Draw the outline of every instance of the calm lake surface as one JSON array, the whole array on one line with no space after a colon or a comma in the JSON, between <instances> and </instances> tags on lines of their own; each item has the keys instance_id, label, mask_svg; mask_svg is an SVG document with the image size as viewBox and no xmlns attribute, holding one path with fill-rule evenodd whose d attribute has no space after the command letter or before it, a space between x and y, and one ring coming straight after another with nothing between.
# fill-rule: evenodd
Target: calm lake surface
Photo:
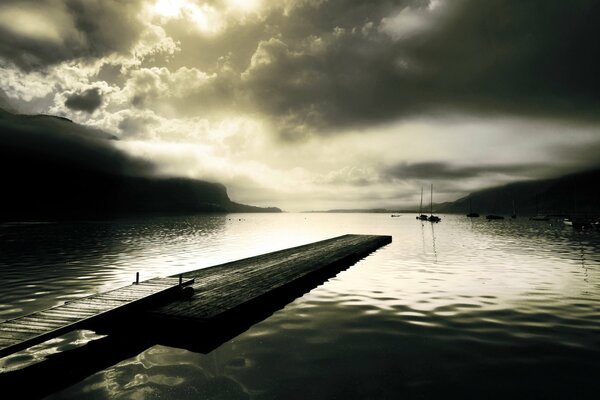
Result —
<instances>
[{"instance_id":1,"label":"calm lake surface","mask_svg":"<svg viewBox=\"0 0 600 400\"><path fill-rule=\"evenodd\" d=\"M0 321L131 283L139 270L141 279L170 275L349 233L391 234L394 241L206 355L159 344L102 370L64 390L49 394L48 399L385 399L416 398L598 398L600 387L600 233L574 230L559 221L530 221L524 218L503 221L471 220L462 216L444 216L440 224L417 221L412 214L392 219L389 214L231 214L63 224L4 224L0 226ZM96 338L92 332L80 331L0 360L0 370L8 371Z\"/></svg>"}]
</instances>

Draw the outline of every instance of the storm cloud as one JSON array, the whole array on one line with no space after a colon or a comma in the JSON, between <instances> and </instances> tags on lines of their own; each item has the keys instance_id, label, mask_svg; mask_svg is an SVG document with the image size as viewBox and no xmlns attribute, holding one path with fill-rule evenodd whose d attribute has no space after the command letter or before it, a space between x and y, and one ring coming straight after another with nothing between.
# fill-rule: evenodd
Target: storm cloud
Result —
<instances>
[{"instance_id":1,"label":"storm cloud","mask_svg":"<svg viewBox=\"0 0 600 400\"><path fill-rule=\"evenodd\" d=\"M532 164L492 165L480 165L482 164L468 166L439 162L409 163L401 163L386 170L386 177L394 179L442 180L455 180L476 178L487 175L496 174L525 177L534 174L540 177L540 172L550 167L548 165Z\"/></svg>"},{"instance_id":2,"label":"storm cloud","mask_svg":"<svg viewBox=\"0 0 600 400\"><path fill-rule=\"evenodd\" d=\"M260 42L248 68L245 83L261 109L277 118L291 121L294 125L307 124L322 132L353 126L368 126L426 113L464 112L486 115L510 114L572 120L597 120L600 82L595 66L600 58L600 51L592 39L600 35L599 5L594 1L557 2L486 1L461 0L457 1L403 2L392 5L388 2L360 3L354 7L340 1L330 1L318 8L306 7L295 9L289 18L298 21L316 20L306 25L316 29L299 39L295 31L284 31L281 37Z\"/></svg>"},{"instance_id":3,"label":"storm cloud","mask_svg":"<svg viewBox=\"0 0 600 400\"><path fill-rule=\"evenodd\" d=\"M98 88L92 88L85 91L81 93L75 93L68 97L65 104L69 109L79 111L83 111L89 113L94 112L102 103L102 96Z\"/></svg>"},{"instance_id":4,"label":"storm cloud","mask_svg":"<svg viewBox=\"0 0 600 400\"><path fill-rule=\"evenodd\" d=\"M127 52L136 41L141 33L143 26L137 15L143 2L138 0L124 2L113 0L68 0L64 1L48 0L5 0L0 6L0 33L3 38L0 42L0 57L5 58L25 69L38 69L64 61L82 58L91 60L113 53Z\"/></svg>"}]
</instances>

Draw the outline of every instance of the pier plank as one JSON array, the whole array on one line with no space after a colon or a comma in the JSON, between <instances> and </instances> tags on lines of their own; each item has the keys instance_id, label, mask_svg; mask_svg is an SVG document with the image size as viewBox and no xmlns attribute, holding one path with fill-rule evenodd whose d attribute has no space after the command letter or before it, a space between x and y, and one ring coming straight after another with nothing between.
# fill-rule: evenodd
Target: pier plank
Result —
<instances>
[{"instance_id":1,"label":"pier plank","mask_svg":"<svg viewBox=\"0 0 600 400\"><path fill-rule=\"evenodd\" d=\"M0 358L7 355L53 338L91 323L96 319L110 314L116 311L126 310L145 302L159 300L161 297L165 299L180 290L178 278L167 277L169 278L156 278L97 295L90 296L69 301L62 305L2 322L0 324ZM185 286L193 283L193 279L187 278L181 283ZM110 298L108 296L118 296L123 295L124 299Z\"/></svg>"},{"instance_id":2,"label":"pier plank","mask_svg":"<svg viewBox=\"0 0 600 400\"><path fill-rule=\"evenodd\" d=\"M38 327L44 329L54 329L59 328L65 324L62 322L57 322L43 321L39 319L30 319L21 321L15 326L20 326ZM7 324L4 326L11 326L11 324ZM13 326L16 324L12 324Z\"/></svg>"},{"instance_id":3,"label":"pier plank","mask_svg":"<svg viewBox=\"0 0 600 400\"><path fill-rule=\"evenodd\" d=\"M10 342L10 344L14 343L14 341L18 341L26 339L28 336L28 334L19 332L3 331L4 332L0 332L0 336L2 339Z\"/></svg>"},{"instance_id":4,"label":"pier plank","mask_svg":"<svg viewBox=\"0 0 600 400\"><path fill-rule=\"evenodd\" d=\"M40 312L41 313L38 313L34 316L28 316L22 317L22 321L42 322L59 323L63 323L67 322L72 319L76 319L73 317L62 317L50 315L49 314Z\"/></svg>"}]
</instances>

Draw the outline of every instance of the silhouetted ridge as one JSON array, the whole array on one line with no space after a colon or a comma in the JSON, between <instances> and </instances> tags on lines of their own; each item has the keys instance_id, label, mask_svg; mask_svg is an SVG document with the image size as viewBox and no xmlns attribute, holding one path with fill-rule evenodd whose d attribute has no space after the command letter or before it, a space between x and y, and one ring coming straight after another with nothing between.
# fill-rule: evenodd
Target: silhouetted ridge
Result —
<instances>
[{"instance_id":1,"label":"silhouetted ridge","mask_svg":"<svg viewBox=\"0 0 600 400\"><path fill-rule=\"evenodd\" d=\"M532 215L537 214L560 215L592 215L600 213L600 188L598 184L600 180L600 168L566 175L558 178L514 183L503 186L477 191L452 203L445 204L439 211L450 213L468 213L470 201L472 205L472 210L481 213L488 213L513 215L513 201L517 215Z\"/></svg>"},{"instance_id":2,"label":"silhouetted ridge","mask_svg":"<svg viewBox=\"0 0 600 400\"><path fill-rule=\"evenodd\" d=\"M112 217L148 213L162 214L170 213L219 212L276 212L280 209L252 207L232 202L222 184L184 178L167 178L153 176L155 165L145 160L132 157L112 146L114 137L105 132L84 127L65 119L46 116L33 117L16 115L0 109L0 169L1 173L0 220L17 220Z\"/></svg>"}]
</instances>

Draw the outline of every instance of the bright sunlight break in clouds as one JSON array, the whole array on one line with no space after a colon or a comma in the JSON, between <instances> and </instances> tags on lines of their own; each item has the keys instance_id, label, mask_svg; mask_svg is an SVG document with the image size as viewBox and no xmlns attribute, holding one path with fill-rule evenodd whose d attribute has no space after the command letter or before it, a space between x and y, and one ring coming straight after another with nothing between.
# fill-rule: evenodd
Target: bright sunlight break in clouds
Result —
<instances>
[{"instance_id":1,"label":"bright sunlight break in clouds","mask_svg":"<svg viewBox=\"0 0 600 400\"><path fill-rule=\"evenodd\" d=\"M0 108L21 112L59 115L118 137L118 148L156 163L160 175L189 177L224 183L233 199L240 202L292 210L387 207L398 208L415 204L422 184L435 183L438 201L455 199L471 191L508 182L554 176L598 166L600 146L600 79L597 70L600 5L595 1L441 0L284 0L280 1L252 0L4 0L0 6Z\"/></svg>"}]
</instances>

